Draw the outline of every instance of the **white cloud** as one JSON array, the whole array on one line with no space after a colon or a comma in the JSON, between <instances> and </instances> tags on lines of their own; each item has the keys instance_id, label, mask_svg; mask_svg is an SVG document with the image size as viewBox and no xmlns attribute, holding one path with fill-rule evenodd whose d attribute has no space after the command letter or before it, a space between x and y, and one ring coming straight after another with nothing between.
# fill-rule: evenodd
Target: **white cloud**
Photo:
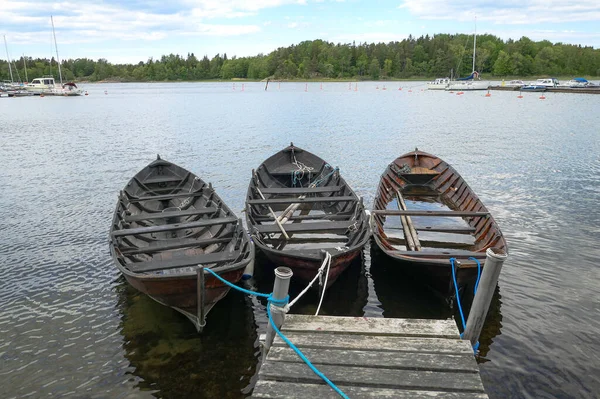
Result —
<instances>
[{"instance_id":1,"label":"white cloud","mask_svg":"<svg viewBox=\"0 0 600 399\"><path fill-rule=\"evenodd\" d=\"M404 0L403 4L398 7L407 9L410 13L423 19L473 21L476 16L478 21L486 21L498 24L522 24L559 23L589 21L595 21L600 20L600 0L579 0L575 3L571 0L499 0L494 3L475 0L469 0L458 2L447 0Z\"/></svg>"},{"instance_id":2,"label":"white cloud","mask_svg":"<svg viewBox=\"0 0 600 399\"><path fill-rule=\"evenodd\" d=\"M298 27L298 23L296 22L292 22L293 23L290 23L286 26L289 27L287 28L294 29Z\"/></svg>"}]
</instances>

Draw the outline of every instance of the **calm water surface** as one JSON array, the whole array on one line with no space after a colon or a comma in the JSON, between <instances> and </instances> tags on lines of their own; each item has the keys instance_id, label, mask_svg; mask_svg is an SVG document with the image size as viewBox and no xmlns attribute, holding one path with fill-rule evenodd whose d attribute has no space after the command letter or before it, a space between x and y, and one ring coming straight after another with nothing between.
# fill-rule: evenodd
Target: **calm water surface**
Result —
<instances>
[{"instance_id":1,"label":"calm water surface","mask_svg":"<svg viewBox=\"0 0 600 399\"><path fill-rule=\"evenodd\" d=\"M237 84L234 92L231 83L132 84L87 85L90 96L78 98L0 98L0 158L2 162L0 208L0 398L69 396L79 398L242 398L250 394L259 357L257 336L265 330L264 302L232 292L209 313L207 330L200 336L185 318L129 288L108 257L108 230L118 191L138 171L159 154L211 181L232 209L241 210L251 170L290 142L314 152L336 166L370 208L381 173L394 158L417 147L441 157L457 169L492 212L509 242L510 253L481 340L480 370L490 398L594 398L600 391L600 248L600 96L549 93L545 101L527 92L521 100L512 92L454 94L422 91L419 83L386 84L364 82L348 91L348 83L324 84L322 92L319 83L271 83L266 93L262 83ZM448 318L453 313L422 286L397 273L373 245L367 245L363 255L328 292L322 314L387 317ZM272 274L261 267L268 263L259 256L256 275L250 284L263 292L271 292ZM308 295L292 311L307 314L315 311L317 299Z\"/></svg>"}]
</instances>

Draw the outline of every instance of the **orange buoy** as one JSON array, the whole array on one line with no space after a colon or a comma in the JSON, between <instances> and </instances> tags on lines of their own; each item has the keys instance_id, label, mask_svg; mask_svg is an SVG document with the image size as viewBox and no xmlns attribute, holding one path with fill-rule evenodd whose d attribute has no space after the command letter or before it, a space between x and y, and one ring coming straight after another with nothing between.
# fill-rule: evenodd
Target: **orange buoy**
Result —
<instances>
[{"instance_id":1,"label":"orange buoy","mask_svg":"<svg viewBox=\"0 0 600 399\"><path fill-rule=\"evenodd\" d=\"M485 97L491 97L491 93L488 91L485 95Z\"/></svg>"},{"instance_id":2,"label":"orange buoy","mask_svg":"<svg viewBox=\"0 0 600 399\"><path fill-rule=\"evenodd\" d=\"M320 83L320 90L323 90L323 85L324 84Z\"/></svg>"},{"instance_id":3,"label":"orange buoy","mask_svg":"<svg viewBox=\"0 0 600 399\"><path fill-rule=\"evenodd\" d=\"M402 89L402 87L399 87L398 90L401 91Z\"/></svg>"},{"instance_id":4,"label":"orange buoy","mask_svg":"<svg viewBox=\"0 0 600 399\"><path fill-rule=\"evenodd\" d=\"M408 92L411 93L412 91L412 89L409 89Z\"/></svg>"},{"instance_id":5,"label":"orange buoy","mask_svg":"<svg viewBox=\"0 0 600 399\"><path fill-rule=\"evenodd\" d=\"M461 91L460 91L455 94L459 95L463 95L465 93Z\"/></svg>"},{"instance_id":6,"label":"orange buoy","mask_svg":"<svg viewBox=\"0 0 600 399\"><path fill-rule=\"evenodd\" d=\"M88 94L88 92L86 90L84 95L87 96Z\"/></svg>"},{"instance_id":7,"label":"orange buoy","mask_svg":"<svg viewBox=\"0 0 600 399\"><path fill-rule=\"evenodd\" d=\"M545 100L546 98L543 94L538 98L541 100Z\"/></svg>"},{"instance_id":8,"label":"orange buoy","mask_svg":"<svg viewBox=\"0 0 600 399\"><path fill-rule=\"evenodd\" d=\"M517 98L523 98L523 95L520 94Z\"/></svg>"}]
</instances>

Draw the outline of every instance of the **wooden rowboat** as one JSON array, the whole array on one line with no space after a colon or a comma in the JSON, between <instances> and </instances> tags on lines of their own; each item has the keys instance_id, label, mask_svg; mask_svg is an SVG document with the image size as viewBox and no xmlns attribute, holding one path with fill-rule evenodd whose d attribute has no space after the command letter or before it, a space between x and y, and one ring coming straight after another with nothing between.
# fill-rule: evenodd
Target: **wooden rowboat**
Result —
<instances>
[{"instance_id":1,"label":"wooden rowboat","mask_svg":"<svg viewBox=\"0 0 600 399\"><path fill-rule=\"evenodd\" d=\"M131 285L160 303L173 308L187 316L200 331L204 325L204 319L209 310L229 291L228 287L202 269L209 268L234 284L241 279L246 266L254 260L254 247L243 227L241 222L220 198L212 187L190 172L159 157L134 176L120 193L112 223L110 235L110 249L115 264Z\"/></svg>"},{"instance_id":2,"label":"wooden rowboat","mask_svg":"<svg viewBox=\"0 0 600 399\"><path fill-rule=\"evenodd\" d=\"M445 295L452 288L450 258L455 258L458 262L457 277L461 285L470 282L477 272L477 267L471 256L484 264L487 249L494 247L507 253L507 245L500 229L487 209L480 200L454 168L439 157L417 150L401 156L391 163L381 177L373 208L372 225L374 238L379 248L390 257L399 262L410 272L424 276L432 287Z\"/></svg>"},{"instance_id":3,"label":"wooden rowboat","mask_svg":"<svg viewBox=\"0 0 600 399\"><path fill-rule=\"evenodd\" d=\"M254 242L275 265L285 265L293 270L294 276L306 282L314 278L323 262L325 250L331 255L331 262L326 286L331 285L359 253L369 238L369 227L362 200L355 193L340 175L338 169L332 167L322 159L303 149L296 147L292 144L264 161L253 174L247 194L246 207L247 223Z\"/></svg>"}]
</instances>

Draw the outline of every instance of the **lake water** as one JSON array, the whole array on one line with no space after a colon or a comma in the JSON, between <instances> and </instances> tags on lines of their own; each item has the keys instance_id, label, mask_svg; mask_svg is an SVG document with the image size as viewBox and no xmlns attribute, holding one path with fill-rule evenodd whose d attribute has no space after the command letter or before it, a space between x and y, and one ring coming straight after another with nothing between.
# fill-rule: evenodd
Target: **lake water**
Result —
<instances>
[{"instance_id":1,"label":"lake water","mask_svg":"<svg viewBox=\"0 0 600 399\"><path fill-rule=\"evenodd\" d=\"M259 356L258 337L265 329L264 303L233 291L210 312L204 334L198 335L187 319L130 288L112 264L108 249L108 230L119 190L139 170L159 154L212 182L221 197L236 211L241 211L252 168L290 143L314 152L336 167L371 208L380 175L392 160L416 147L444 158L463 176L493 214L508 241L510 254L500 277L499 288L481 338L480 371L490 398L594 398L600 391L600 138L600 96L550 93L541 101L537 93L492 92L488 99L483 92L456 94L423 91L422 82L394 83L363 82L350 87L344 83L286 83L271 82L265 93L263 83L237 83L234 91L232 83L110 84L84 85L90 96L75 98L0 98L0 157L2 161L0 207L0 397L151 398L243 398L251 392ZM382 317L444 318L453 316L444 304L407 276L398 275L372 243L327 294L322 314ZM259 255L252 285L262 292L271 292L272 272L263 270L266 260ZM315 295L304 298L292 312L314 313L317 301Z\"/></svg>"}]
</instances>

